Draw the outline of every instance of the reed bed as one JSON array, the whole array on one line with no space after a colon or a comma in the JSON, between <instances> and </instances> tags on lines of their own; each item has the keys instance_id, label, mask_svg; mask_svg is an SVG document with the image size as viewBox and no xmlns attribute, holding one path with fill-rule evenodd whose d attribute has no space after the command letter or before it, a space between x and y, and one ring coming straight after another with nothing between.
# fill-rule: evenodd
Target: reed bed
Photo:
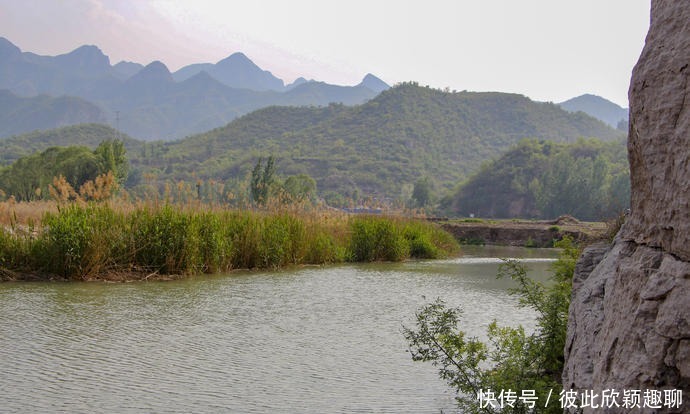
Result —
<instances>
[{"instance_id":1,"label":"reed bed","mask_svg":"<svg viewBox=\"0 0 690 414\"><path fill-rule=\"evenodd\" d=\"M0 206L0 213L6 218L0 231L0 277L6 279L62 279L71 280L114 279L118 280L156 278L168 276L226 272L235 269L272 269L293 265L316 265L347 262L399 261L411 258L437 258L454 254L459 248L453 237L432 223L397 217L349 215L332 211L285 209L273 211L229 210L216 206L196 204L182 204L121 202L48 204L35 207L43 212L41 216L26 214L11 213L9 206Z\"/></svg>"}]
</instances>

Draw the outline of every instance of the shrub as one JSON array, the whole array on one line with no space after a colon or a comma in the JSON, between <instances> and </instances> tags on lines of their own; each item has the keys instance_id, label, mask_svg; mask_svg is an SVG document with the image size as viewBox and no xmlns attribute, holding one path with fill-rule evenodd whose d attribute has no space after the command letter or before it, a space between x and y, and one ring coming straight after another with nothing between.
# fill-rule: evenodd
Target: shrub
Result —
<instances>
[{"instance_id":1,"label":"shrub","mask_svg":"<svg viewBox=\"0 0 690 414\"><path fill-rule=\"evenodd\" d=\"M295 264L300 263L303 255L304 224L294 217L287 215L280 215L271 217L264 217L262 221L262 228L259 249L259 266L266 268L275 268L289 264Z\"/></svg>"},{"instance_id":2,"label":"shrub","mask_svg":"<svg viewBox=\"0 0 690 414\"><path fill-rule=\"evenodd\" d=\"M44 271L64 277L83 279L102 272L118 264L125 252L126 241L123 236L128 234L122 215L105 206L91 204L84 207L73 204L61 208L57 214L47 212L42 221L44 229L32 247L32 256L37 260Z\"/></svg>"},{"instance_id":3,"label":"shrub","mask_svg":"<svg viewBox=\"0 0 690 414\"><path fill-rule=\"evenodd\" d=\"M352 233L350 243L350 260L360 262L367 262L383 260L390 261L398 261L403 259L409 254L409 249L399 226L394 225L390 219L370 216L371 217L359 217L352 219L350 225Z\"/></svg>"},{"instance_id":4,"label":"shrub","mask_svg":"<svg viewBox=\"0 0 690 414\"><path fill-rule=\"evenodd\" d=\"M404 335L408 341L413 360L430 362L439 367L439 376L455 389L458 405L464 412L507 413L518 413L531 412L521 400L512 407L507 406L503 409L491 407L481 407L477 397L480 390L534 390L539 402L546 401L549 394L559 395L561 388L561 376L564 360L563 356L573 272L579 251L568 237L556 244L563 249L560 258L553 266L552 284L545 285L528 278L525 266L516 260L505 260L499 269L498 277L511 277L519 286L509 292L520 297L520 305L533 308L537 313L537 330L529 336L522 327L500 327L495 320L490 325L488 331L488 345L475 338L467 338L465 333L457 328L462 313L459 308L447 308L444 302L440 300L425 306L416 314L416 329L404 328ZM539 412L562 413L561 405L551 401L551 405Z\"/></svg>"},{"instance_id":5,"label":"shrub","mask_svg":"<svg viewBox=\"0 0 690 414\"><path fill-rule=\"evenodd\" d=\"M192 216L190 234L195 236L188 238L187 248L194 250L188 254L197 257L199 268L202 272L209 273L214 273L228 270L230 266L230 257L227 246L228 240L223 237L222 228L222 223L220 215L209 212L202 212ZM194 246L190 245L192 240L194 241Z\"/></svg>"},{"instance_id":6,"label":"shrub","mask_svg":"<svg viewBox=\"0 0 690 414\"><path fill-rule=\"evenodd\" d=\"M482 238L478 238L474 237L476 238L464 238L460 239L460 243L465 245L469 245L482 246L486 244L485 240Z\"/></svg>"},{"instance_id":7,"label":"shrub","mask_svg":"<svg viewBox=\"0 0 690 414\"><path fill-rule=\"evenodd\" d=\"M165 274L177 274L186 273L200 269L198 259L194 251L194 242L190 231L191 225L190 215L179 211L168 204L158 210L153 210L146 208L135 212L131 218L132 226L132 241L133 259L134 265L153 272L159 272Z\"/></svg>"},{"instance_id":8,"label":"shrub","mask_svg":"<svg viewBox=\"0 0 690 414\"><path fill-rule=\"evenodd\" d=\"M225 216L224 225L224 235L226 254L229 259L230 268L255 268L259 262L258 253L260 239L260 230L259 223L256 216L247 212L231 212Z\"/></svg>"},{"instance_id":9,"label":"shrub","mask_svg":"<svg viewBox=\"0 0 690 414\"><path fill-rule=\"evenodd\" d=\"M483 219L479 218L465 218L460 220L460 221L466 223L483 223L484 221Z\"/></svg>"},{"instance_id":10,"label":"shrub","mask_svg":"<svg viewBox=\"0 0 690 414\"><path fill-rule=\"evenodd\" d=\"M0 270L21 270L26 268L30 268L31 258L31 249L32 243L31 234L34 230L30 227L27 234L17 234L17 229L8 230L0 227Z\"/></svg>"},{"instance_id":11,"label":"shrub","mask_svg":"<svg viewBox=\"0 0 690 414\"><path fill-rule=\"evenodd\" d=\"M414 258L425 259L434 259L440 257L440 249L432 242L433 229L428 226L420 222L410 222L405 227L404 232L404 236L408 243L409 247L409 256Z\"/></svg>"},{"instance_id":12,"label":"shrub","mask_svg":"<svg viewBox=\"0 0 690 414\"><path fill-rule=\"evenodd\" d=\"M337 243L332 236L323 231L320 231L311 236L308 242L308 247L304 257L305 263L312 264L321 264L336 263L345 261L346 253L345 248Z\"/></svg>"}]
</instances>

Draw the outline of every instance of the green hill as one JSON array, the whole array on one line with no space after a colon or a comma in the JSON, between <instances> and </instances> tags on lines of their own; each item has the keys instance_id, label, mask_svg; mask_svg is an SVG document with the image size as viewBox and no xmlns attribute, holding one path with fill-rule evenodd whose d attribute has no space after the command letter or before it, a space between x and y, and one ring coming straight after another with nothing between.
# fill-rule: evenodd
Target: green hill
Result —
<instances>
[{"instance_id":1,"label":"green hill","mask_svg":"<svg viewBox=\"0 0 690 414\"><path fill-rule=\"evenodd\" d=\"M445 92L408 83L391 88L365 104L351 107L337 104L321 107L269 107L249 113L222 127L175 142L143 142L122 136L131 165L127 186L136 187L140 184L155 185L160 192L164 182L211 180L224 183L227 189L237 191L261 156L275 155L277 162L277 174L284 176L305 174L316 179L318 194L329 199L372 197L381 200L408 200L415 184L423 178L437 194L447 193L480 168L482 162L498 157L525 137L561 142L574 142L581 137L596 137L602 140L615 141L622 135L601 122L582 113L569 113L554 104L533 102L524 96L500 93ZM81 145L93 149L104 140L119 137L114 129L103 125L86 124L15 136L0 140L0 163L7 165L21 157L55 146Z\"/></svg>"},{"instance_id":2,"label":"green hill","mask_svg":"<svg viewBox=\"0 0 690 414\"><path fill-rule=\"evenodd\" d=\"M55 98L43 95L28 98L24 97L19 97L7 90L0 90L0 138L35 130L41 130L88 122L106 122L105 112L97 106L80 98L64 96Z\"/></svg>"},{"instance_id":3,"label":"green hill","mask_svg":"<svg viewBox=\"0 0 690 414\"><path fill-rule=\"evenodd\" d=\"M438 190L449 189L478 169L482 161L496 157L525 137L572 143L580 137L596 137L603 140L616 140L621 134L601 122L582 113L569 113L554 104L534 102L521 95L500 93L446 92L408 83L391 88L365 104L352 107L333 105L326 107L271 107L255 111L236 120L224 127L164 145L159 155L141 160L158 170L160 179L210 178L223 181L247 175L259 156L273 154L278 160L278 172L284 174L307 174L315 178L320 195L333 192L348 196L355 194L396 199L422 176L430 177Z\"/></svg>"},{"instance_id":4,"label":"green hill","mask_svg":"<svg viewBox=\"0 0 690 414\"><path fill-rule=\"evenodd\" d=\"M569 144L530 140L524 140L502 156L484 164L479 171L467 180L454 195L444 201L446 213L456 216L471 216L494 218L555 218L566 213L585 220L599 220L613 217L629 206L630 188L627 154L624 140L604 143L598 140L590 139Z\"/></svg>"},{"instance_id":5,"label":"green hill","mask_svg":"<svg viewBox=\"0 0 690 414\"><path fill-rule=\"evenodd\" d=\"M99 124L81 124L42 131L37 131L20 135L16 135L8 138L0 139L0 165L8 165L23 157L37 153L56 146L84 146L93 150L102 142L106 140L119 139L123 141L128 153L134 155L140 153L144 143L117 132L116 130L108 126Z\"/></svg>"}]
</instances>

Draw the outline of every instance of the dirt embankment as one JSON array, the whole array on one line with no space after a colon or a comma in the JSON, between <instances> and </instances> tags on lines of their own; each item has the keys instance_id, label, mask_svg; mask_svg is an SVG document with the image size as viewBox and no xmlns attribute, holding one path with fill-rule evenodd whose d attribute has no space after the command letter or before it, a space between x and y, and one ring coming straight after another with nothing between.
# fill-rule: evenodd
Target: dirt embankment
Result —
<instances>
[{"instance_id":1,"label":"dirt embankment","mask_svg":"<svg viewBox=\"0 0 690 414\"><path fill-rule=\"evenodd\" d=\"M509 220L473 220L463 221L451 220L440 223L442 227L462 243L471 244L490 244L535 247L553 247L553 242L567 236L577 241L591 241L602 238L606 230L606 223L599 223L581 222L571 216L561 216L557 220L547 221Z\"/></svg>"}]
</instances>

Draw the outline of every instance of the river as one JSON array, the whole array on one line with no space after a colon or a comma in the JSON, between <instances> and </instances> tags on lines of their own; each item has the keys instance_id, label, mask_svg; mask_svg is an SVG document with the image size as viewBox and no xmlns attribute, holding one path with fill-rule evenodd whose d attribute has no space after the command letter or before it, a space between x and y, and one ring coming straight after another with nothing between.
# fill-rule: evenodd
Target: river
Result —
<instances>
[{"instance_id":1,"label":"river","mask_svg":"<svg viewBox=\"0 0 690 414\"><path fill-rule=\"evenodd\" d=\"M545 279L556 252L551 250L467 246L462 257L456 259L289 269L275 272L239 272L165 282L109 283L49 283L17 282L0 284L0 412L120 412L347 413L426 413L453 412L453 396L431 364L411 362L401 326L413 326L414 311L438 297L464 309L462 328L472 335L484 337L487 325L494 319L505 325L533 326L533 312L516 307L516 299L506 294L511 282L494 278L501 257L524 257L534 278Z\"/></svg>"}]
</instances>

